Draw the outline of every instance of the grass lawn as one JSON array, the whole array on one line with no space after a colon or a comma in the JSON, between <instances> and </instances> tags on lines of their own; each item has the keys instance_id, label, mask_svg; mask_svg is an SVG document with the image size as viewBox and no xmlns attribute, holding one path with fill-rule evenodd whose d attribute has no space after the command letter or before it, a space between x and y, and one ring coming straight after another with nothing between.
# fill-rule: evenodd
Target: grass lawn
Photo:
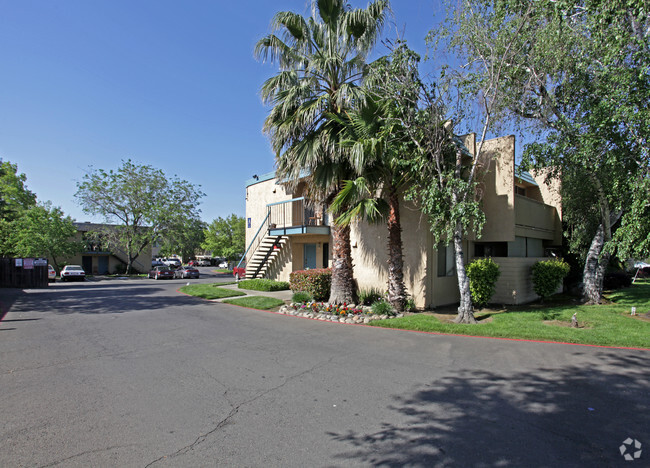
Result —
<instances>
[{"instance_id":1,"label":"grass lawn","mask_svg":"<svg viewBox=\"0 0 650 468\"><path fill-rule=\"evenodd\" d=\"M234 270L222 269L216 269L215 272L220 273L224 273L232 275L233 271Z\"/></svg>"},{"instance_id":2,"label":"grass lawn","mask_svg":"<svg viewBox=\"0 0 650 468\"><path fill-rule=\"evenodd\" d=\"M282 300L275 298L259 296L251 296L242 298L234 299L229 299L222 302L232 304L255 309L264 310L269 310L280 306L284 304Z\"/></svg>"},{"instance_id":3,"label":"grass lawn","mask_svg":"<svg viewBox=\"0 0 650 468\"><path fill-rule=\"evenodd\" d=\"M605 295L609 303L595 306L576 305L568 300L559 300L547 304L533 304L525 306L514 306L501 310L484 309L475 315L480 324L473 325L449 323L455 318L455 313L443 314L421 313L393 319L371 322L372 326L454 334L538 340L625 347L635 347L650 348L650 280L638 281L629 288L617 290ZM579 328L569 328L572 315L577 312ZM637 317L630 316L631 306L636 306Z\"/></svg>"},{"instance_id":4,"label":"grass lawn","mask_svg":"<svg viewBox=\"0 0 650 468\"><path fill-rule=\"evenodd\" d=\"M245 293L235 290L217 287L221 284L217 283L218 284L198 284L181 287L179 290L186 294L207 299L216 299L246 295Z\"/></svg>"}]
</instances>

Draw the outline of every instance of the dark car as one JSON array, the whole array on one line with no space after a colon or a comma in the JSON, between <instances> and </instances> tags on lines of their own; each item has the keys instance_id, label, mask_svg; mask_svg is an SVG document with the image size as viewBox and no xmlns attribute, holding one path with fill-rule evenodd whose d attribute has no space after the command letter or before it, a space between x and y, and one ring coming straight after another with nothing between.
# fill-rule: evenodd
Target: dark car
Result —
<instances>
[{"instance_id":1,"label":"dark car","mask_svg":"<svg viewBox=\"0 0 650 468\"><path fill-rule=\"evenodd\" d=\"M174 279L174 269L167 266L156 266L149 272L148 277L158 280L159 279Z\"/></svg>"},{"instance_id":2,"label":"dark car","mask_svg":"<svg viewBox=\"0 0 650 468\"><path fill-rule=\"evenodd\" d=\"M174 273L174 277L177 278L199 278L199 270L198 270L192 266L185 266L178 268Z\"/></svg>"}]
</instances>

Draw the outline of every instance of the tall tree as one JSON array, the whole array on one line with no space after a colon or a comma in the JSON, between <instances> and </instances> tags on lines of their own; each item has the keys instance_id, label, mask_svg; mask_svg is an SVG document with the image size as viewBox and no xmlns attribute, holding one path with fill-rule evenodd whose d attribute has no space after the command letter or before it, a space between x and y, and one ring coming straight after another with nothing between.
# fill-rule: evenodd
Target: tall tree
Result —
<instances>
[{"instance_id":1,"label":"tall tree","mask_svg":"<svg viewBox=\"0 0 650 468\"><path fill-rule=\"evenodd\" d=\"M263 84L261 93L263 101L273 106L263 128L269 135L276 155L278 176L293 183L306 179L312 197L328 205L342 186L342 181L352 177L348 151L340 144L342 127L335 117L343 115L363 98L359 84L366 70L366 58L376 41L383 25L388 7L388 0L379 0L369 3L365 9L353 9L345 0L313 0L312 15L308 18L293 12L279 12L272 20L272 33L256 43L255 53L258 58L278 63L280 72ZM355 302L356 296L353 275L349 226L333 225L332 230L333 246L332 288L329 303Z\"/></svg>"},{"instance_id":2,"label":"tall tree","mask_svg":"<svg viewBox=\"0 0 650 468\"><path fill-rule=\"evenodd\" d=\"M77 230L69 216L65 216L61 209L57 207L52 207L50 203L37 205L25 210L22 216L13 222L12 231L10 238L15 256L25 257L47 257L53 265L55 269L59 270L59 261L63 258L69 257L78 253L82 250L82 243L74 240Z\"/></svg>"},{"instance_id":3,"label":"tall tree","mask_svg":"<svg viewBox=\"0 0 650 468\"><path fill-rule=\"evenodd\" d=\"M167 231L165 235L161 240L161 247L160 254L164 256L171 256L175 254L179 254L184 262L188 261L195 256L204 241L204 231L207 227L206 223L199 219L195 218L193 219L183 220L182 223Z\"/></svg>"},{"instance_id":4,"label":"tall tree","mask_svg":"<svg viewBox=\"0 0 650 468\"><path fill-rule=\"evenodd\" d=\"M20 216L22 212L31 207L36 205L36 195L25 187L26 178L26 174L18 174L18 170L17 165L10 162L0 160L0 219L7 221L12 221Z\"/></svg>"},{"instance_id":5,"label":"tall tree","mask_svg":"<svg viewBox=\"0 0 650 468\"><path fill-rule=\"evenodd\" d=\"M116 171L95 170L84 176L75 195L78 202L86 213L103 216L106 223L118 223L101 232L102 240L108 243L109 247L123 250L128 258L127 267L127 274L131 273L134 261L147 246L183 225L186 219L198 218L198 206L200 198L204 195L197 187L176 177L170 178L160 170L147 165L138 165L127 159Z\"/></svg>"},{"instance_id":6,"label":"tall tree","mask_svg":"<svg viewBox=\"0 0 650 468\"><path fill-rule=\"evenodd\" d=\"M346 138L341 144L350 147L352 164L356 178L344 182L342 190L336 196L332 204L332 211L340 216L335 219L338 224L346 225L356 219L362 219L372 222L386 221L388 233L388 300L397 311L403 312L408 296L404 282L403 261L402 229L400 219L400 202L404 188L409 181L408 172L404 170L403 160L408 152L413 150L396 120L390 118L395 102L382 96L380 83L384 81L380 72L374 72L379 78L379 83L375 83L371 79L364 87L368 95L360 108L347 113L346 120L340 120L344 125ZM385 61L377 62L374 67L381 70L385 65Z\"/></svg>"},{"instance_id":7,"label":"tall tree","mask_svg":"<svg viewBox=\"0 0 650 468\"><path fill-rule=\"evenodd\" d=\"M632 227L632 219L642 219L643 203L631 203L645 184L650 163L650 112L648 96L650 92L650 19L647 2L643 0L601 2L594 0L563 0L555 2L541 2L510 0L466 0L458 7L464 14L453 16L452 46L467 64L489 56L514 27L520 29L514 40L516 54L509 58L504 69L504 102L514 118L523 125L531 124L546 141L527 147L525 163L538 167L553 167L552 175L569 181L563 191L566 200L578 200L587 184L571 184L569 177L580 177L589 184L590 209L584 210L584 203L567 203L566 218L576 223L570 233L579 235L570 242L575 246L580 244L585 262L583 278L585 301L599 303L602 293L602 281L611 253L617 251L613 234L618 223ZM496 33L477 41L477 24L488 24ZM643 238L643 234L632 228L623 232ZM580 243L583 233L588 231L590 242ZM495 66L495 62L487 59L485 71ZM568 192L574 186L578 192ZM574 212L572 206L580 207Z\"/></svg>"},{"instance_id":8,"label":"tall tree","mask_svg":"<svg viewBox=\"0 0 650 468\"><path fill-rule=\"evenodd\" d=\"M240 257L243 253L245 249L245 219L233 213L229 216L225 218L218 217L204 229L204 240L201 245L204 250L211 252L213 256L223 257L229 260L234 260Z\"/></svg>"}]
</instances>

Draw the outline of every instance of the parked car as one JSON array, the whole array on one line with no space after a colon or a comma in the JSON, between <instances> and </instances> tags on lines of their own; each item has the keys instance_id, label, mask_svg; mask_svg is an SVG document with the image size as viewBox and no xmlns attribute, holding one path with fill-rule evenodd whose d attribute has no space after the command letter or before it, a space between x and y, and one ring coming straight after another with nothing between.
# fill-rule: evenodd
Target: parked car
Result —
<instances>
[{"instance_id":1,"label":"parked car","mask_svg":"<svg viewBox=\"0 0 650 468\"><path fill-rule=\"evenodd\" d=\"M188 262L188 265L193 267L198 266L198 261L194 260L192 260Z\"/></svg>"},{"instance_id":2,"label":"parked car","mask_svg":"<svg viewBox=\"0 0 650 468\"><path fill-rule=\"evenodd\" d=\"M221 262L218 266L218 267L223 269L228 268L228 262L225 261Z\"/></svg>"},{"instance_id":3,"label":"parked car","mask_svg":"<svg viewBox=\"0 0 650 468\"><path fill-rule=\"evenodd\" d=\"M48 264L48 282L55 282L56 275L56 271L52 266Z\"/></svg>"},{"instance_id":4,"label":"parked car","mask_svg":"<svg viewBox=\"0 0 650 468\"><path fill-rule=\"evenodd\" d=\"M66 265L61 271L60 276L61 280L65 282L66 281L85 281L85 272L81 266L77 265Z\"/></svg>"},{"instance_id":5,"label":"parked car","mask_svg":"<svg viewBox=\"0 0 650 468\"><path fill-rule=\"evenodd\" d=\"M177 258L168 258L163 261L163 263L166 265L170 267L177 268L181 266L181 260Z\"/></svg>"},{"instance_id":6,"label":"parked car","mask_svg":"<svg viewBox=\"0 0 650 468\"><path fill-rule=\"evenodd\" d=\"M152 260L151 267L153 268L157 266L163 266L165 265L161 260L155 259L157 260Z\"/></svg>"},{"instance_id":7,"label":"parked car","mask_svg":"<svg viewBox=\"0 0 650 468\"><path fill-rule=\"evenodd\" d=\"M174 278L194 278L199 279L199 270L191 266L183 266L174 271Z\"/></svg>"},{"instance_id":8,"label":"parked car","mask_svg":"<svg viewBox=\"0 0 650 468\"><path fill-rule=\"evenodd\" d=\"M198 261L198 266L210 266L211 264L211 263L210 259L201 259L199 260Z\"/></svg>"},{"instance_id":9,"label":"parked car","mask_svg":"<svg viewBox=\"0 0 650 468\"><path fill-rule=\"evenodd\" d=\"M243 263L238 267L234 267L233 270L233 275L237 281L241 280L246 278L246 267L245 263Z\"/></svg>"},{"instance_id":10,"label":"parked car","mask_svg":"<svg viewBox=\"0 0 650 468\"><path fill-rule=\"evenodd\" d=\"M152 269L148 274L148 278L152 278L156 280L161 279L174 279L174 270L168 266L164 265L162 266L157 266Z\"/></svg>"}]
</instances>

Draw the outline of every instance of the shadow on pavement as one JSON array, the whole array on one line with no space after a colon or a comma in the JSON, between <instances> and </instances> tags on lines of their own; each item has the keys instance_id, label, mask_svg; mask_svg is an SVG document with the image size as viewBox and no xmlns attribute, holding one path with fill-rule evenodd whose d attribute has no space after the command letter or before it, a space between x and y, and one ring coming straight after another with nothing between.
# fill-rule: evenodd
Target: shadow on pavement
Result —
<instances>
[{"instance_id":1,"label":"shadow on pavement","mask_svg":"<svg viewBox=\"0 0 650 468\"><path fill-rule=\"evenodd\" d=\"M498 466L508 467L569 466L627 466L619 448L628 437L638 440L650 451L650 428L647 417L650 406L650 380L647 373L647 360L650 354L639 356L602 353L598 356L602 365L592 368L570 365L558 369L550 367L510 373L504 375L486 370L479 371L459 369L456 374L414 389L408 394L395 395L391 409L395 417L385 422L380 430L368 434L351 430L328 434L334 439L351 447L335 458L341 463L361 463L376 466ZM638 465L647 466L648 455L644 451Z\"/></svg>"}]
</instances>

